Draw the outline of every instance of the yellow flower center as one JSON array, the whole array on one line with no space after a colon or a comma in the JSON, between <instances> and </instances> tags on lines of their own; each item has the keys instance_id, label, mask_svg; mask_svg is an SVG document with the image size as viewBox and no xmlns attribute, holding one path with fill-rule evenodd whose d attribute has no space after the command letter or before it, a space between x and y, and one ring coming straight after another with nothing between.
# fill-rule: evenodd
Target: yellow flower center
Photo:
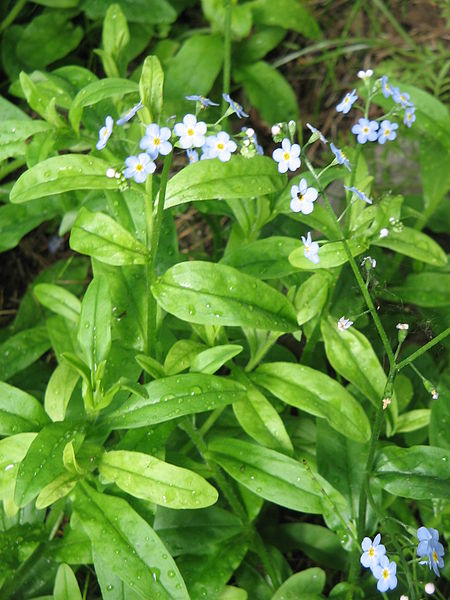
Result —
<instances>
[{"instance_id":1,"label":"yellow flower center","mask_svg":"<svg viewBox=\"0 0 450 600\"><path fill-rule=\"evenodd\" d=\"M304 200L304 196L303 194L299 192L297 195L298 200L301 202Z\"/></svg>"},{"instance_id":2,"label":"yellow flower center","mask_svg":"<svg viewBox=\"0 0 450 600\"><path fill-rule=\"evenodd\" d=\"M347 158L345 154L343 154L345 153L341 151L341 156L343 160L346 160Z\"/></svg>"},{"instance_id":3,"label":"yellow flower center","mask_svg":"<svg viewBox=\"0 0 450 600\"><path fill-rule=\"evenodd\" d=\"M363 127L363 133L367 133L369 132L369 128L366 126L367 127Z\"/></svg>"},{"instance_id":4,"label":"yellow flower center","mask_svg":"<svg viewBox=\"0 0 450 600\"><path fill-rule=\"evenodd\" d=\"M193 128L189 128L187 131L187 135L189 136L193 136L194 134L194 130Z\"/></svg>"},{"instance_id":5,"label":"yellow flower center","mask_svg":"<svg viewBox=\"0 0 450 600\"><path fill-rule=\"evenodd\" d=\"M374 553L374 548L372 547L371 546L368 552L369 556L372 558L374 557L375 551Z\"/></svg>"},{"instance_id":6,"label":"yellow flower center","mask_svg":"<svg viewBox=\"0 0 450 600\"><path fill-rule=\"evenodd\" d=\"M384 579L388 579L389 577L389 570L385 568L384 570L383 568L383 574L382 574Z\"/></svg>"},{"instance_id":7,"label":"yellow flower center","mask_svg":"<svg viewBox=\"0 0 450 600\"><path fill-rule=\"evenodd\" d=\"M390 134L391 130L389 129L385 129L384 133L386 137L387 136Z\"/></svg>"},{"instance_id":8,"label":"yellow flower center","mask_svg":"<svg viewBox=\"0 0 450 600\"><path fill-rule=\"evenodd\" d=\"M412 116L412 113L408 113L407 118L409 120L411 120Z\"/></svg>"},{"instance_id":9,"label":"yellow flower center","mask_svg":"<svg viewBox=\"0 0 450 600\"><path fill-rule=\"evenodd\" d=\"M436 563L438 562L438 557L436 551L433 551L432 554L433 561Z\"/></svg>"},{"instance_id":10,"label":"yellow flower center","mask_svg":"<svg viewBox=\"0 0 450 600\"><path fill-rule=\"evenodd\" d=\"M220 142L217 145L218 150L223 150L224 148L224 144Z\"/></svg>"},{"instance_id":11,"label":"yellow flower center","mask_svg":"<svg viewBox=\"0 0 450 600\"><path fill-rule=\"evenodd\" d=\"M161 141L159 137L155 137L157 138L154 138L154 145L156 146L160 145Z\"/></svg>"},{"instance_id":12,"label":"yellow flower center","mask_svg":"<svg viewBox=\"0 0 450 600\"><path fill-rule=\"evenodd\" d=\"M309 252L309 245L305 244L305 249L308 254Z\"/></svg>"},{"instance_id":13,"label":"yellow flower center","mask_svg":"<svg viewBox=\"0 0 450 600\"><path fill-rule=\"evenodd\" d=\"M388 92L391 88L390 86L387 82L385 85L385 88Z\"/></svg>"},{"instance_id":14,"label":"yellow flower center","mask_svg":"<svg viewBox=\"0 0 450 600\"><path fill-rule=\"evenodd\" d=\"M290 159L290 154L287 152L285 152L284 155L284 160L287 161Z\"/></svg>"},{"instance_id":15,"label":"yellow flower center","mask_svg":"<svg viewBox=\"0 0 450 600\"><path fill-rule=\"evenodd\" d=\"M109 133L110 132L106 129L104 132L103 136L106 138L107 136L108 138Z\"/></svg>"},{"instance_id":16,"label":"yellow flower center","mask_svg":"<svg viewBox=\"0 0 450 600\"><path fill-rule=\"evenodd\" d=\"M345 100L343 101L345 104L349 102L349 96L347 96L343 99Z\"/></svg>"},{"instance_id":17,"label":"yellow flower center","mask_svg":"<svg viewBox=\"0 0 450 600\"><path fill-rule=\"evenodd\" d=\"M143 170L143 165L140 163L138 163L135 168L135 170L139 172Z\"/></svg>"}]
</instances>

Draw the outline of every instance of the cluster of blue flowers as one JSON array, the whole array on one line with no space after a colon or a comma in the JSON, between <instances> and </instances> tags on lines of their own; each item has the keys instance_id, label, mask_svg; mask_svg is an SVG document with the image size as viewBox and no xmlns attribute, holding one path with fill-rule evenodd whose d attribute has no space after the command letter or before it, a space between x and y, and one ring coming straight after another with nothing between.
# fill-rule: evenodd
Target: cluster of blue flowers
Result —
<instances>
[{"instance_id":1,"label":"cluster of blue flowers","mask_svg":"<svg viewBox=\"0 0 450 600\"><path fill-rule=\"evenodd\" d=\"M397 566L394 561L390 561L386 554L386 549L384 545L380 543L381 539L381 535L377 534L373 541L369 537L365 537L361 545L363 552L360 559L361 564L366 568L370 568L374 577L378 580L377 585L378 591L383 592L395 589L397 585L397 581L396 572Z\"/></svg>"},{"instance_id":2,"label":"cluster of blue flowers","mask_svg":"<svg viewBox=\"0 0 450 600\"><path fill-rule=\"evenodd\" d=\"M444 563L443 559L444 551L443 545L439 541L439 531L433 528L420 527L417 531L417 537L419 541L417 553L420 558L426 558L426 560L419 561L421 565L428 564L429 568L433 570L438 577L440 576L439 569L444 567Z\"/></svg>"},{"instance_id":3,"label":"cluster of blue flowers","mask_svg":"<svg viewBox=\"0 0 450 600\"><path fill-rule=\"evenodd\" d=\"M188 113L184 116L182 121L174 125L173 132L179 139L174 143L186 151L188 160L191 163L203 160L217 158L222 162L228 162L238 146L226 131L220 131L207 137L207 126L205 122L197 120L196 115ZM133 178L136 183L144 183L148 175L152 174L156 169L155 159L160 155L164 156L169 154L172 150L172 130L168 127L161 127L153 123L146 127L145 134L140 141L139 146L144 152L126 158L123 176L127 180ZM99 151L105 148L114 126L114 120L108 115L105 121L105 125L99 130L99 139L96 146ZM254 147L255 153L262 154L262 149L257 142L254 130L247 129L243 143L244 153L249 155L249 146ZM248 117L240 105L227 94L222 95L231 107L227 110L235 113L239 118ZM116 121L116 125L124 125L144 106L141 101L134 106L121 118ZM198 102L201 108L219 105L209 99L199 95L192 95L185 98L189 100ZM197 149L202 149L200 158ZM114 171L111 176L117 176Z\"/></svg>"}]
</instances>

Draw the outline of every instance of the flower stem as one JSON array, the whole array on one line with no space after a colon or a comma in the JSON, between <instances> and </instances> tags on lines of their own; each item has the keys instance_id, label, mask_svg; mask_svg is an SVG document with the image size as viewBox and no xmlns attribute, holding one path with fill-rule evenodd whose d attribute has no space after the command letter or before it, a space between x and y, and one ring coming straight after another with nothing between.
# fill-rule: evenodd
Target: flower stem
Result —
<instances>
[{"instance_id":1,"label":"flower stem","mask_svg":"<svg viewBox=\"0 0 450 600\"><path fill-rule=\"evenodd\" d=\"M26 4L27 0L19 0L10 11L8 15L4 19L0 25L0 33L7 29L14 21L19 14L25 4Z\"/></svg>"},{"instance_id":2,"label":"flower stem","mask_svg":"<svg viewBox=\"0 0 450 600\"><path fill-rule=\"evenodd\" d=\"M422 355L444 339L450 334L450 327L441 332L438 336L436 336L426 344L413 353L409 356L397 364L397 371L400 371Z\"/></svg>"},{"instance_id":3,"label":"flower stem","mask_svg":"<svg viewBox=\"0 0 450 600\"><path fill-rule=\"evenodd\" d=\"M231 70L231 27L232 5L232 0L223 0L224 9L225 11L224 34L224 52L223 75L223 93L229 94L230 90ZM227 102L222 98L222 109L225 113L227 106Z\"/></svg>"}]
</instances>

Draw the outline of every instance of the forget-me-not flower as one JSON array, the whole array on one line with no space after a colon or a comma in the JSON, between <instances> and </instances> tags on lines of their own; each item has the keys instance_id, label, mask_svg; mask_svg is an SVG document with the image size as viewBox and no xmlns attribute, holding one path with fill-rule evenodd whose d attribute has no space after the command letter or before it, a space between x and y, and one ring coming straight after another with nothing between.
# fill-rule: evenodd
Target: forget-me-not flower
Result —
<instances>
[{"instance_id":1,"label":"forget-me-not flower","mask_svg":"<svg viewBox=\"0 0 450 600\"><path fill-rule=\"evenodd\" d=\"M377 138L377 133L379 126L378 122L374 121L370 121L365 118L360 118L358 123L354 124L351 131L357 136L357 140L359 144L364 144L368 141L375 141Z\"/></svg>"},{"instance_id":2,"label":"forget-me-not flower","mask_svg":"<svg viewBox=\"0 0 450 600\"><path fill-rule=\"evenodd\" d=\"M413 106L413 105L410 101L410 96L409 94L405 92L400 92L399 88L394 88L393 91L393 99L396 103L401 105L405 107L409 106Z\"/></svg>"},{"instance_id":3,"label":"forget-me-not flower","mask_svg":"<svg viewBox=\"0 0 450 600\"><path fill-rule=\"evenodd\" d=\"M304 214L310 214L314 208L314 203L317 199L318 195L318 191L313 187L308 187L306 179L302 178L298 186L294 184L291 188L291 195L292 199L290 203L290 207L292 211L297 213L300 212Z\"/></svg>"},{"instance_id":4,"label":"forget-me-not flower","mask_svg":"<svg viewBox=\"0 0 450 600\"><path fill-rule=\"evenodd\" d=\"M439 531L433 528L420 527L417 531L417 536L419 540L417 551L418 556L422 558L426 557L428 559L419 563L422 564L428 564L433 570L437 576L440 576L439 569L444 567L444 563L443 559L444 551L443 545L439 541Z\"/></svg>"},{"instance_id":5,"label":"forget-me-not flower","mask_svg":"<svg viewBox=\"0 0 450 600\"><path fill-rule=\"evenodd\" d=\"M320 260L318 254L319 250L319 246L317 242L312 242L311 234L312 233L308 232L307 237L302 236L302 240L304 245L304 256L309 260L315 264L318 264Z\"/></svg>"},{"instance_id":6,"label":"forget-me-not flower","mask_svg":"<svg viewBox=\"0 0 450 600\"><path fill-rule=\"evenodd\" d=\"M392 590L396 588L397 584L396 569L397 567L394 561L390 562L387 556L385 555L380 557L379 564L375 566L372 570L372 572L376 579L378 579L377 587L378 591L382 592L386 592L388 589Z\"/></svg>"},{"instance_id":7,"label":"forget-me-not flower","mask_svg":"<svg viewBox=\"0 0 450 600\"><path fill-rule=\"evenodd\" d=\"M352 326L354 322L349 319L347 319L343 316L338 320L337 326L340 331L344 331ZM363 558L367 553L370 559L373 555L372 553L376 550L372 547L372 543L367 551L365 548L368 544L365 544L365 540L369 540L371 543L370 538L364 538L362 545L364 552L361 558L361 563L365 566L370 566L363 563ZM378 548L385 548L381 544ZM375 538L374 543L375 545L375 540L378 538Z\"/></svg>"},{"instance_id":8,"label":"forget-me-not flower","mask_svg":"<svg viewBox=\"0 0 450 600\"><path fill-rule=\"evenodd\" d=\"M153 123L146 127L145 134L140 141L140 148L147 151L150 156L153 160L160 154L164 156L170 153L172 149L172 144L168 141L171 136L171 130L167 127L160 128L157 124Z\"/></svg>"},{"instance_id":9,"label":"forget-me-not flower","mask_svg":"<svg viewBox=\"0 0 450 600\"><path fill-rule=\"evenodd\" d=\"M336 107L336 111L339 112L346 114L349 112L352 107L353 103L359 98L356 94L356 89L355 89L351 92L347 93L343 99Z\"/></svg>"},{"instance_id":10,"label":"forget-me-not flower","mask_svg":"<svg viewBox=\"0 0 450 600\"><path fill-rule=\"evenodd\" d=\"M108 115L105 120L105 125L99 131L99 139L96 145L97 150L103 149L106 145L108 140L111 135L114 123L114 121L111 116Z\"/></svg>"},{"instance_id":11,"label":"forget-me-not flower","mask_svg":"<svg viewBox=\"0 0 450 600\"><path fill-rule=\"evenodd\" d=\"M384 545L380 543L381 539L381 535L377 534L373 541L368 537L364 538L361 545L363 552L361 556L360 561L363 566L372 570L379 564L381 558L387 553ZM343 330L349 328L353 323L347 319L346 320L343 316L338 323L338 329Z\"/></svg>"},{"instance_id":12,"label":"forget-me-not flower","mask_svg":"<svg viewBox=\"0 0 450 600\"><path fill-rule=\"evenodd\" d=\"M349 187L345 185L344 184L344 188L348 191L354 194L360 199L369 204L372 204L372 201L365 193L354 186Z\"/></svg>"},{"instance_id":13,"label":"forget-me-not flower","mask_svg":"<svg viewBox=\"0 0 450 600\"><path fill-rule=\"evenodd\" d=\"M190 148L186 150L186 154L188 159L188 162L191 164L199 161L199 156L197 150Z\"/></svg>"},{"instance_id":14,"label":"forget-me-not flower","mask_svg":"<svg viewBox=\"0 0 450 600\"><path fill-rule=\"evenodd\" d=\"M137 156L131 156L125 159L126 168L124 171L124 177L128 179L134 178L136 183L142 183L146 181L147 176L155 171L156 166L147 153L141 153Z\"/></svg>"},{"instance_id":15,"label":"forget-me-not flower","mask_svg":"<svg viewBox=\"0 0 450 600\"><path fill-rule=\"evenodd\" d=\"M281 145L282 147L274 150L272 156L275 161L278 162L278 171L281 173L286 173L288 169L291 171L297 170L301 166L300 154L301 150L299 144L292 144L288 138L284 138Z\"/></svg>"},{"instance_id":16,"label":"forget-me-not flower","mask_svg":"<svg viewBox=\"0 0 450 600\"><path fill-rule=\"evenodd\" d=\"M314 127L309 123L306 123L306 127L314 134L317 134L319 138L322 143L326 144L329 142L328 141L322 133L321 131Z\"/></svg>"},{"instance_id":17,"label":"forget-me-not flower","mask_svg":"<svg viewBox=\"0 0 450 600\"><path fill-rule=\"evenodd\" d=\"M237 144L232 140L230 138L229 134L223 131L221 131L214 136L209 136L206 140L203 148L204 154L202 155L202 159L211 158L218 158L221 162L225 162L229 161L231 157L231 153L235 152L237 148Z\"/></svg>"},{"instance_id":18,"label":"forget-me-not flower","mask_svg":"<svg viewBox=\"0 0 450 600\"><path fill-rule=\"evenodd\" d=\"M351 167L348 159L341 149L337 148L331 141L330 146L330 148L335 156L336 160L337 160L338 164L343 165L350 171L351 171Z\"/></svg>"},{"instance_id":19,"label":"forget-me-not flower","mask_svg":"<svg viewBox=\"0 0 450 600\"><path fill-rule=\"evenodd\" d=\"M125 115L116 121L116 124L120 126L121 125L125 124L127 122L136 114L139 109L143 107L143 103L141 99L138 104L135 105L126 112Z\"/></svg>"},{"instance_id":20,"label":"forget-me-not flower","mask_svg":"<svg viewBox=\"0 0 450 600\"><path fill-rule=\"evenodd\" d=\"M415 122L416 118L415 111L415 107L407 107L405 111L403 122L409 129L414 121Z\"/></svg>"},{"instance_id":21,"label":"forget-me-not flower","mask_svg":"<svg viewBox=\"0 0 450 600\"><path fill-rule=\"evenodd\" d=\"M378 137L377 139L378 143L383 144L388 140L391 141L395 139L397 135L396 131L398 128L398 123L392 123L388 120L384 120L380 123L380 127L378 131Z\"/></svg>"},{"instance_id":22,"label":"forget-me-not flower","mask_svg":"<svg viewBox=\"0 0 450 600\"><path fill-rule=\"evenodd\" d=\"M210 99L200 95L188 95L190 96L185 96L186 99L190 101L194 101L199 102L202 106L202 107L206 108L210 106L216 106L220 105L216 103L210 100Z\"/></svg>"},{"instance_id":23,"label":"forget-me-not flower","mask_svg":"<svg viewBox=\"0 0 450 600\"><path fill-rule=\"evenodd\" d=\"M202 121L197 122L197 118L192 114L186 114L183 119L183 122L174 124L174 134L180 137L179 143L181 148L185 149L193 147L202 147L205 142L205 136L207 128L206 124Z\"/></svg>"},{"instance_id":24,"label":"forget-me-not flower","mask_svg":"<svg viewBox=\"0 0 450 600\"><path fill-rule=\"evenodd\" d=\"M380 80L381 82L381 89L383 94L385 98L387 98L392 95L393 91L393 90L392 86L388 83L388 78L386 75L382 76Z\"/></svg>"},{"instance_id":25,"label":"forget-me-not flower","mask_svg":"<svg viewBox=\"0 0 450 600\"><path fill-rule=\"evenodd\" d=\"M229 94L223 93L223 97L225 101L229 104L239 118L247 117L250 116L246 113L245 113L242 106L231 98Z\"/></svg>"}]
</instances>

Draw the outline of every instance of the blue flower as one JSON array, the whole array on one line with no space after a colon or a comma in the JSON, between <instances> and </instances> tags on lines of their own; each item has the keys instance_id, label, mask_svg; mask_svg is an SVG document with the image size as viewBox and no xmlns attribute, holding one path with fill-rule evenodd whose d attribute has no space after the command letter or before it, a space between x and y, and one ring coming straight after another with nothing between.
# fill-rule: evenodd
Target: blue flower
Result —
<instances>
[{"instance_id":1,"label":"blue flower","mask_svg":"<svg viewBox=\"0 0 450 600\"><path fill-rule=\"evenodd\" d=\"M194 101L199 102L202 106L202 107L206 108L210 106L216 106L220 105L203 96L199 95L188 95L190 96L185 96L186 99L190 101Z\"/></svg>"},{"instance_id":2,"label":"blue flower","mask_svg":"<svg viewBox=\"0 0 450 600\"><path fill-rule=\"evenodd\" d=\"M432 567L437 576L440 576L439 569L444 567L444 562L442 558L444 554L444 550L443 546L439 541L439 534L438 530L432 528L420 527L417 531L417 536L419 540L417 551L418 556L421 558L425 557L428 559L419 563L422 564L428 564L431 570Z\"/></svg>"},{"instance_id":3,"label":"blue flower","mask_svg":"<svg viewBox=\"0 0 450 600\"><path fill-rule=\"evenodd\" d=\"M338 164L343 165L350 171L351 171L351 167L348 159L341 149L336 148L336 147L331 141L330 146L330 148L335 156L338 163Z\"/></svg>"},{"instance_id":4,"label":"blue flower","mask_svg":"<svg viewBox=\"0 0 450 600\"><path fill-rule=\"evenodd\" d=\"M369 204L372 204L372 200L368 198L366 194L355 187L354 186L350 187L344 185L344 188L348 191L354 194L360 199Z\"/></svg>"},{"instance_id":5,"label":"blue flower","mask_svg":"<svg viewBox=\"0 0 450 600\"><path fill-rule=\"evenodd\" d=\"M147 153L141 153L137 156L131 156L125 159L126 168L124 171L124 177L128 179L133 178L137 184L145 182L147 176L155 171L156 166Z\"/></svg>"},{"instance_id":6,"label":"blue flower","mask_svg":"<svg viewBox=\"0 0 450 600\"><path fill-rule=\"evenodd\" d=\"M376 579L378 579L377 587L378 591L382 592L386 592L388 589L392 590L396 588L397 584L396 569L397 567L395 561L389 562L388 556L384 555L380 557L379 564L375 566L372 570L372 572Z\"/></svg>"},{"instance_id":7,"label":"blue flower","mask_svg":"<svg viewBox=\"0 0 450 600\"><path fill-rule=\"evenodd\" d=\"M136 114L139 109L143 107L143 104L142 99L141 101L126 112L124 116L117 120L116 123L118 125L122 125L127 122Z\"/></svg>"},{"instance_id":8,"label":"blue flower","mask_svg":"<svg viewBox=\"0 0 450 600\"><path fill-rule=\"evenodd\" d=\"M229 134L223 131L221 131L214 136L207 137L203 149L202 159L218 158L221 162L225 162L229 161L231 157L231 153L235 152L237 148L237 144L232 140L230 138Z\"/></svg>"},{"instance_id":9,"label":"blue flower","mask_svg":"<svg viewBox=\"0 0 450 600\"><path fill-rule=\"evenodd\" d=\"M395 139L397 135L396 131L398 128L398 123L392 123L388 120L384 120L380 123L380 127L378 131L378 140L377 138L378 143L383 144L388 140L391 141Z\"/></svg>"},{"instance_id":10,"label":"blue flower","mask_svg":"<svg viewBox=\"0 0 450 600\"><path fill-rule=\"evenodd\" d=\"M246 113L245 113L241 105L233 100L231 98L228 94L224 93L223 92L223 97L225 101L229 103L229 104L233 110L239 118L247 117L250 116Z\"/></svg>"},{"instance_id":11,"label":"blue flower","mask_svg":"<svg viewBox=\"0 0 450 600\"><path fill-rule=\"evenodd\" d=\"M317 242L312 242L311 234L312 233L308 232L307 237L302 236L302 240L304 245L304 256L309 260L315 264L318 264L320 260L318 254L319 250L319 246Z\"/></svg>"},{"instance_id":12,"label":"blue flower","mask_svg":"<svg viewBox=\"0 0 450 600\"><path fill-rule=\"evenodd\" d=\"M312 124L307 123L306 122L306 127L314 134L316 134L322 143L326 144L329 142L328 141L322 133L322 132L311 125Z\"/></svg>"},{"instance_id":13,"label":"blue flower","mask_svg":"<svg viewBox=\"0 0 450 600\"><path fill-rule=\"evenodd\" d=\"M111 135L113 127L114 122L111 116L107 116L105 120L105 126L99 130L99 139L96 145L97 150L103 149L106 145L108 140Z\"/></svg>"},{"instance_id":14,"label":"blue flower","mask_svg":"<svg viewBox=\"0 0 450 600\"><path fill-rule=\"evenodd\" d=\"M291 171L297 170L301 166L300 154L301 150L298 144L291 144L288 138L284 138L282 142L282 147L274 150L272 156L275 161L278 162L278 171L281 173L286 173L288 169Z\"/></svg>"},{"instance_id":15,"label":"blue flower","mask_svg":"<svg viewBox=\"0 0 450 600\"><path fill-rule=\"evenodd\" d=\"M188 162L191 164L199 161L199 156L197 150L189 148L189 149L186 150L186 154L188 159Z\"/></svg>"},{"instance_id":16,"label":"blue flower","mask_svg":"<svg viewBox=\"0 0 450 600\"><path fill-rule=\"evenodd\" d=\"M410 96L409 94L405 92L400 92L399 88L394 88L393 91L393 100L398 104L405 107L409 106L413 106L413 105L410 101Z\"/></svg>"},{"instance_id":17,"label":"blue flower","mask_svg":"<svg viewBox=\"0 0 450 600\"><path fill-rule=\"evenodd\" d=\"M318 195L318 191L312 187L308 188L306 179L302 178L298 186L294 184L291 188L291 195L292 199L290 205L291 210L296 213L300 212L306 215L312 213L314 208L314 203L317 199Z\"/></svg>"},{"instance_id":18,"label":"blue flower","mask_svg":"<svg viewBox=\"0 0 450 600\"><path fill-rule=\"evenodd\" d=\"M381 80L382 92L385 98L387 98L393 94L393 89L389 83L388 82L388 77L385 75L381 77Z\"/></svg>"},{"instance_id":19,"label":"blue flower","mask_svg":"<svg viewBox=\"0 0 450 600\"><path fill-rule=\"evenodd\" d=\"M380 561L380 558L386 554L386 550L384 545L380 543L381 539L381 535L377 534L373 541L368 537L364 538L361 545L363 552L360 559L361 564L366 568L370 568L373 572L374 567L378 565ZM338 323L338 328L342 330L349 328L353 323L353 322L342 317Z\"/></svg>"},{"instance_id":20,"label":"blue flower","mask_svg":"<svg viewBox=\"0 0 450 600\"><path fill-rule=\"evenodd\" d=\"M407 107L405 111L403 122L409 129L414 121L415 122L416 118L415 111L415 107Z\"/></svg>"},{"instance_id":21,"label":"blue flower","mask_svg":"<svg viewBox=\"0 0 450 600\"><path fill-rule=\"evenodd\" d=\"M356 89L355 89L351 92L347 93L343 99L336 107L336 111L339 112L346 114L349 112L352 107L353 103L359 98L356 94Z\"/></svg>"},{"instance_id":22,"label":"blue flower","mask_svg":"<svg viewBox=\"0 0 450 600\"><path fill-rule=\"evenodd\" d=\"M179 144L181 148L185 149L193 147L202 147L205 142L205 136L207 128L206 124L202 121L197 122L195 115L191 114L186 114L183 119L183 123L176 123L174 127L174 134L180 137Z\"/></svg>"},{"instance_id":23,"label":"blue flower","mask_svg":"<svg viewBox=\"0 0 450 600\"><path fill-rule=\"evenodd\" d=\"M367 140L371 141L375 141L377 138L377 131L380 125L375 121L370 121L365 118L360 118L358 123L354 124L351 131L357 136L357 141L361 144L366 144Z\"/></svg>"},{"instance_id":24,"label":"blue flower","mask_svg":"<svg viewBox=\"0 0 450 600\"><path fill-rule=\"evenodd\" d=\"M170 153L172 149L172 144L168 141L171 136L171 130L167 127L158 128L160 127L156 124L151 124L146 127L145 133L140 142L140 148L146 150L153 160L160 154L164 156Z\"/></svg>"}]
</instances>

